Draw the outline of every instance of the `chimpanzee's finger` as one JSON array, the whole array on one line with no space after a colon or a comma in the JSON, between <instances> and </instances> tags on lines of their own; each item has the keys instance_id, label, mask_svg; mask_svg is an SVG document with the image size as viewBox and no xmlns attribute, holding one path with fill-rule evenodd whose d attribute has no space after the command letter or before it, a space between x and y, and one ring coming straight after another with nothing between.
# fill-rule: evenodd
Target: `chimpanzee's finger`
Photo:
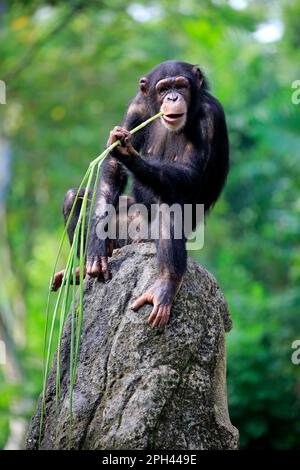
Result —
<instances>
[{"instance_id":1,"label":"chimpanzee's finger","mask_svg":"<svg viewBox=\"0 0 300 470\"><path fill-rule=\"evenodd\" d=\"M150 323L152 327L154 327L158 326L163 316L163 310L164 306L160 305L155 312L155 315L153 311L152 312L149 319L149 323Z\"/></svg>"},{"instance_id":2,"label":"chimpanzee's finger","mask_svg":"<svg viewBox=\"0 0 300 470\"><path fill-rule=\"evenodd\" d=\"M102 272L104 279L105 282L108 282L110 280L111 276L108 264L108 261L106 257L101 257L101 262Z\"/></svg>"},{"instance_id":3,"label":"chimpanzee's finger","mask_svg":"<svg viewBox=\"0 0 300 470\"><path fill-rule=\"evenodd\" d=\"M158 326L158 327L162 327L166 326L168 322L170 317L171 307L170 305L165 305L163 309L163 313L159 323Z\"/></svg>"},{"instance_id":4,"label":"chimpanzee's finger","mask_svg":"<svg viewBox=\"0 0 300 470\"><path fill-rule=\"evenodd\" d=\"M157 315L159 310L159 305L155 305L157 306L154 306L150 314L148 319L148 323L152 326L153 326L153 323L156 318Z\"/></svg>"},{"instance_id":5,"label":"chimpanzee's finger","mask_svg":"<svg viewBox=\"0 0 300 470\"><path fill-rule=\"evenodd\" d=\"M102 271L101 268L101 264L100 257L98 256L94 256L93 258L89 258L87 261L86 268L86 272L91 276L98 276L100 275Z\"/></svg>"},{"instance_id":6,"label":"chimpanzee's finger","mask_svg":"<svg viewBox=\"0 0 300 470\"><path fill-rule=\"evenodd\" d=\"M117 140L118 140L116 136L115 135L114 131L110 131L108 142L108 146L112 144Z\"/></svg>"},{"instance_id":7,"label":"chimpanzee's finger","mask_svg":"<svg viewBox=\"0 0 300 470\"><path fill-rule=\"evenodd\" d=\"M132 137L130 133L128 133L128 134L125 138L124 140L126 144L130 143L131 139L131 137Z\"/></svg>"},{"instance_id":8,"label":"chimpanzee's finger","mask_svg":"<svg viewBox=\"0 0 300 470\"><path fill-rule=\"evenodd\" d=\"M120 140L121 146L125 146L125 140L126 136L121 132L118 131L114 132L114 143L116 140Z\"/></svg>"},{"instance_id":9,"label":"chimpanzee's finger","mask_svg":"<svg viewBox=\"0 0 300 470\"><path fill-rule=\"evenodd\" d=\"M62 271L55 273L54 277L52 280L51 287L51 291L57 291L60 287L61 286L65 271L63 269Z\"/></svg>"},{"instance_id":10,"label":"chimpanzee's finger","mask_svg":"<svg viewBox=\"0 0 300 470\"><path fill-rule=\"evenodd\" d=\"M117 126L113 129L115 130L113 131L120 132L125 135L125 136L130 135L130 131L127 130L119 126Z\"/></svg>"},{"instance_id":11,"label":"chimpanzee's finger","mask_svg":"<svg viewBox=\"0 0 300 470\"><path fill-rule=\"evenodd\" d=\"M137 299L135 301L131 306L130 308L134 311L138 309L146 303L151 303L152 301L152 297L150 294L146 293L142 295Z\"/></svg>"},{"instance_id":12,"label":"chimpanzee's finger","mask_svg":"<svg viewBox=\"0 0 300 470\"><path fill-rule=\"evenodd\" d=\"M109 240L107 246L107 256L110 257L112 256L114 247L113 245L113 241L111 240Z\"/></svg>"}]
</instances>

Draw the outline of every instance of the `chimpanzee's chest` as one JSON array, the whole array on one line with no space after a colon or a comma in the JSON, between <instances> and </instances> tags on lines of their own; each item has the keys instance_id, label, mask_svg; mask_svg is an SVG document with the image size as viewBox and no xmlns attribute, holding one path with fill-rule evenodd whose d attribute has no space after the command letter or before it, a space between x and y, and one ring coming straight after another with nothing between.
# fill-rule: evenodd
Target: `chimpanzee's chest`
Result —
<instances>
[{"instance_id":1,"label":"chimpanzee's chest","mask_svg":"<svg viewBox=\"0 0 300 470\"><path fill-rule=\"evenodd\" d=\"M177 134L172 132L168 132L168 134L164 136L160 136L156 139L148 142L145 145L142 154L143 158L148 159L153 159L165 162L175 162L182 163L188 159L189 154L192 149L192 144L183 136Z\"/></svg>"}]
</instances>

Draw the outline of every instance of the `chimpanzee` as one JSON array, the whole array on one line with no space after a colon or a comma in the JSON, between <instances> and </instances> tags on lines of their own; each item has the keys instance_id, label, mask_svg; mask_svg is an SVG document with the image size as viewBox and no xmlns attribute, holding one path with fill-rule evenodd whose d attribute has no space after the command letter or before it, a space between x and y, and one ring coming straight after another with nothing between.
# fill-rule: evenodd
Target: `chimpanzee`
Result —
<instances>
[{"instance_id":1,"label":"chimpanzee","mask_svg":"<svg viewBox=\"0 0 300 470\"><path fill-rule=\"evenodd\" d=\"M224 111L219 101L210 94L207 80L199 66L177 61L167 61L156 66L144 77L140 79L138 93L129 105L122 127L115 127L110 133L108 145L120 139L121 144L114 148L103 164L87 250L86 273L92 276L102 277L106 282L110 277L108 258L117 244L108 238L99 241L96 228L104 218L107 204L118 205L126 185L129 171L133 178L133 191L134 201L145 204L148 208L151 204L192 204L192 208L202 203L206 214L217 200L225 183L229 167L229 145ZM134 311L146 303L154 304L149 319L150 326L162 327L168 323L174 297L180 288L187 264L186 237L174 237L174 225L171 220L171 235L168 239L160 235L156 241L159 270L159 276L150 289L135 301L131 307ZM163 112L163 116L132 136L129 131L159 111ZM67 219L77 191L69 190L65 197L63 210L65 220ZM72 241L81 203L79 198L69 230L70 241ZM61 285L63 272L58 272L54 279L53 290L57 290ZM194 216L193 227L198 223Z\"/></svg>"}]
</instances>

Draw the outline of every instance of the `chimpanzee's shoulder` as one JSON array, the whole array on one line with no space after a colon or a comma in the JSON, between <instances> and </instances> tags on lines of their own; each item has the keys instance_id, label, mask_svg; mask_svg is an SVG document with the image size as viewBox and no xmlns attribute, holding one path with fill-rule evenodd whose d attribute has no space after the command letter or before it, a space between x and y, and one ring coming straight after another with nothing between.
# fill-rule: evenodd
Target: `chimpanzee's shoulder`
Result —
<instances>
[{"instance_id":1,"label":"chimpanzee's shoulder","mask_svg":"<svg viewBox=\"0 0 300 470\"><path fill-rule=\"evenodd\" d=\"M203 106L205 111L211 114L211 113L216 117L223 117L225 114L223 106L219 100L216 97L209 93L205 93L205 96L203 100Z\"/></svg>"}]
</instances>

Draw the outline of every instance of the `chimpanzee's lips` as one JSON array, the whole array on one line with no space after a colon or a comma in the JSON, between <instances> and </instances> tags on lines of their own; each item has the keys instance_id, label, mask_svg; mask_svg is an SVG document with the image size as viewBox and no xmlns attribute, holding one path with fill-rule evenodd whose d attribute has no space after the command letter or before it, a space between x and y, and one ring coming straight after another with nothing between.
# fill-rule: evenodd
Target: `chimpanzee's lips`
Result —
<instances>
[{"instance_id":1,"label":"chimpanzee's lips","mask_svg":"<svg viewBox=\"0 0 300 470\"><path fill-rule=\"evenodd\" d=\"M176 123L179 120L184 116L184 113L177 113L179 114L171 113L173 114L169 113L171 114L165 114L163 115L163 119L170 124Z\"/></svg>"}]
</instances>

